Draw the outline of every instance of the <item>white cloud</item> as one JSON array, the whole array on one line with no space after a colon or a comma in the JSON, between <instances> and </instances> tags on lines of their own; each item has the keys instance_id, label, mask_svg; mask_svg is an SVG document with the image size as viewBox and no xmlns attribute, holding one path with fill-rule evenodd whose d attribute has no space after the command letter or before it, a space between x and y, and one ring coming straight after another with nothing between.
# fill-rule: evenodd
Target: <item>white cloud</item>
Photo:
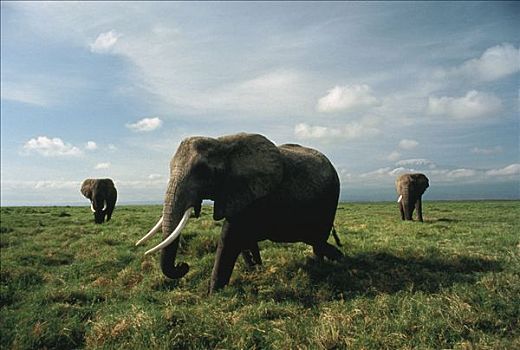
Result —
<instances>
[{"instance_id":1,"label":"white cloud","mask_svg":"<svg viewBox=\"0 0 520 350\"><path fill-rule=\"evenodd\" d=\"M129 63L129 79L135 79L133 93L140 88L159 98L155 107L162 111L169 110L173 107L192 114L204 113L210 111L214 114L220 112L247 112L257 117L278 117L282 114L310 116L315 110L318 99L337 84L337 73L330 79L333 66L320 74L308 69L308 62L320 59L313 47L318 40L312 36L322 31L313 25L304 25L296 30L284 31L266 37L264 32L248 28L234 36L223 35L221 23L211 25L203 31L195 29L200 27L196 21L187 26L177 27L175 20L162 18L162 14L146 5L135 7L113 5L100 12L99 8L78 3L74 13L82 16L67 16L69 5L59 10L56 5L39 9L37 18L51 18L55 25L50 28L52 35L89 43L92 49L108 50ZM362 81L375 88L374 79L362 77L369 75L379 76L382 72L368 73L359 70L353 78ZM308 45L304 50L294 43L302 40ZM122 18L133 18L133 21L118 21ZM295 51L287 50L287 46L299 48ZM240 69L246 61L248 69ZM40 28L47 29L42 23L37 23ZM117 20L110 14L118 13ZM208 35L217 39L208 41ZM374 96L367 101L373 103ZM118 33L125 33L121 38ZM272 45L276 41L275 50Z\"/></svg>"},{"instance_id":2,"label":"white cloud","mask_svg":"<svg viewBox=\"0 0 520 350\"><path fill-rule=\"evenodd\" d=\"M414 172L414 170L409 168L401 167L394 168L388 167L384 167L369 172L363 173L358 175L359 180L367 181L372 180L383 180L392 181L398 176L404 173Z\"/></svg>"},{"instance_id":3,"label":"white cloud","mask_svg":"<svg viewBox=\"0 0 520 350\"><path fill-rule=\"evenodd\" d=\"M78 74L65 73L57 71L49 72L31 68L22 71L7 69L2 64L2 74L0 91L2 100L12 101L42 107L48 107L61 104L72 96L76 96L84 92L83 89L90 83L78 76Z\"/></svg>"},{"instance_id":4,"label":"white cloud","mask_svg":"<svg viewBox=\"0 0 520 350\"><path fill-rule=\"evenodd\" d=\"M461 180L466 181L484 180L486 173L481 170L464 168L452 169L437 169L433 162L426 160L419 159L415 160L407 160L396 163L396 167L384 167L368 172L353 176L353 181L374 182L391 184L399 175L406 173L413 173L418 172L425 173L430 179L430 181L435 181L436 183L457 181ZM421 170L420 168L424 165L428 165L429 169ZM510 168L509 172L513 172ZM419 169L415 167L418 165ZM518 168L516 171L520 171Z\"/></svg>"},{"instance_id":5,"label":"white cloud","mask_svg":"<svg viewBox=\"0 0 520 350\"><path fill-rule=\"evenodd\" d=\"M110 162L101 162L103 163L99 163L95 165L94 169L98 170L101 169L106 169L110 168L111 164Z\"/></svg>"},{"instance_id":6,"label":"white cloud","mask_svg":"<svg viewBox=\"0 0 520 350\"><path fill-rule=\"evenodd\" d=\"M398 144L399 148L406 150L410 150L415 148L419 144L417 141L413 140L406 139L402 139Z\"/></svg>"},{"instance_id":7,"label":"white cloud","mask_svg":"<svg viewBox=\"0 0 520 350\"><path fill-rule=\"evenodd\" d=\"M31 188L38 189L76 189L80 187L81 182L79 181L47 180L41 180L39 181L32 181L20 182L21 187Z\"/></svg>"},{"instance_id":8,"label":"white cloud","mask_svg":"<svg viewBox=\"0 0 520 350\"><path fill-rule=\"evenodd\" d=\"M398 151L394 151L390 153L387 157L387 159L391 161L395 161L399 159L401 157L401 153L397 152Z\"/></svg>"},{"instance_id":9,"label":"white cloud","mask_svg":"<svg viewBox=\"0 0 520 350\"><path fill-rule=\"evenodd\" d=\"M176 97L179 103L184 104L192 110L217 110L224 111L228 114L233 111L245 112L256 117L277 116L285 114L304 114L312 110L312 100L307 97L310 93L312 84L307 81L305 74L296 71L279 69L244 79L223 84L201 93L197 93L190 97L185 95L180 101L178 93Z\"/></svg>"},{"instance_id":10,"label":"white cloud","mask_svg":"<svg viewBox=\"0 0 520 350\"><path fill-rule=\"evenodd\" d=\"M131 189L145 189L143 190L157 189L161 191L160 194L163 195L162 191L164 190L168 180L163 178L157 179L133 180L116 180L115 183L119 192L119 188L128 190Z\"/></svg>"},{"instance_id":11,"label":"white cloud","mask_svg":"<svg viewBox=\"0 0 520 350\"><path fill-rule=\"evenodd\" d=\"M362 137L368 137L375 136L381 133L380 130L370 125L368 125L362 122L353 122L345 125L342 129L342 137L349 139L354 139Z\"/></svg>"},{"instance_id":12,"label":"white cloud","mask_svg":"<svg viewBox=\"0 0 520 350\"><path fill-rule=\"evenodd\" d=\"M419 144L417 141L408 139L402 139L398 144L399 149L406 150L411 150L415 148ZM385 158L390 161L395 161L399 159L402 155L399 151L395 150L394 150Z\"/></svg>"},{"instance_id":13,"label":"white cloud","mask_svg":"<svg viewBox=\"0 0 520 350\"><path fill-rule=\"evenodd\" d=\"M25 151L30 152L28 153L35 152L46 157L63 156L78 156L82 154L82 151L78 148L70 144L66 143L59 138L50 138L46 136L39 136L39 137L31 139L25 143L23 147Z\"/></svg>"},{"instance_id":14,"label":"white cloud","mask_svg":"<svg viewBox=\"0 0 520 350\"><path fill-rule=\"evenodd\" d=\"M85 147L86 150L96 150L98 148L97 144L93 141L88 141Z\"/></svg>"},{"instance_id":15,"label":"white cloud","mask_svg":"<svg viewBox=\"0 0 520 350\"><path fill-rule=\"evenodd\" d=\"M314 126L304 123L300 123L295 126L294 131L295 136L300 139L328 139L332 138L351 139L357 139L363 137L371 137L380 134L380 130L372 126L362 122L351 122L339 127Z\"/></svg>"},{"instance_id":16,"label":"white cloud","mask_svg":"<svg viewBox=\"0 0 520 350\"><path fill-rule=\"evenodd\" d=\"M43 180L21 181L6 181L2 182L2 187L11 190L44 190L49 189L64 190L62 189L70 190L79 189L82 182L80 181L75 181L59 179L60 180Z\"/></svg>"},{"instance_id":17,"label":"white cloud","mask_svg":"<svg viewBox=\"0 0 520 350\"><path fill-rule=\"evenodd\" d=\"M0 93L1 91L1 99L4 100L14 101L38 106L45 107L51 104L51 99L48 94L34 84L26 83L17 83L7 82L2 78Z\"/></svg>"},{"instance_id":18,"label":"white cloud","mask_svg":"<svg viewBox=\"0 0 520 350\"><path fill-rule=\"evenodd\" d=\"M468 182L473 181L483 180L485 175L483 171L475 169L460 168L458 169L438 169L432 170L428 172L430 179L435 179L435 182L441 183L442 182L447 182L466 181Z\"/></svg>"},{"instance_id":19,"label":"white cloud","mask_svg":"<svg viewBox=\"0 0 520 350\"><path fill-rule=\"evenodd\" d=\"M373 96L371 88L368 85L365 84L361 85L354 85L336 86L328 91L327 95L318 100L317 110L321 112L336 112L353 110L376 106L380 104L377 98Z\"/></svg>"},{"instance_id":20,"label":"white cloud","mask_svg":"<svg viewBox=\"0 0 520 350\"><path fill-rule=\"evenodd\" d=\"M499 169L492 169L487 171L485 175L494 176L509 176L520 175L520 164L516 163Z\"/></svg>"},{"instance_id":21,"label":"white cloud","mask_svg":"<svg viewBox=\"0 0 520 350\"><path fill-rule=\"evenodd\" d=\"M340 132L338 129L321 126L312 126L304 123L300 123L295 126L294 131L295 136L300 139L318 139L336 137L340 136Z\"/></svg>"},{"instance_id":22,"label":"white cloud","mask_svg":"<svg viewBox=\"0 0 520 350\"><path fill-rule=\"evenodd\" d=\"M449 178L463 178L472 177L476 175L477 175L477 171L473 169L460 168L462 169L458 169L452 170L447 172L446 175Z\"/></svg>"},{"instance_id":23,"label":"white cloud","mask_svg":"<svg viewBox=\"0 0 520 350\"><path fill-rule=\"evenodd\" d=\"M159 118L155 117L153 118L145 118L138 121L136 123L126 124L126 127L134 131L139 132L147 132L152 131L162 126L162 120Z\"/></svg>"},{"instance_id":24,"label":"white cloud","mask_svg":"<svg viewBox=\"0 0 520 350\"><path fill-rule=\"evenodd\" d=\"M404 167L398 167L388 172L388 176L389 175L393 177L396 177L402 174L407 173L414 172L413 169L409 169Z\"/></svg>"},{"instance_id":25,"label":"white cloud","mask_svg":"<svg viewBox=\"0 0 520 350\"><path fill-rule=\"evenodd\" d=\"M502 153L502 147L498 146L494 146L496 147L488 148L483 148L475 147L471 149L471 153L479 155L496 155Z\"/></svg>"},{"instance_id":26,"label":"white cloud","mask_svg":"<svg viewBox=\"0 0 520 350\"><path fill-rule=\"evenodd\" d=\"M463 97L458 98L450 97L429 97L428 104L428 112L433 115L443 115L457 119L466 119L490 117L495 115L502 110L502 101L497 97L495 95L471 90Z\"/></svg>"},{"instance_id":27,"label":"white cloud","mask_svg":"<svg viewBox=\"0 0 520 350\"><path fill-rule=\"evenodd\" d=\"M153 180L161 179L163 176L159 174L150 174L148 177L148 179Z\"/></svg>"},{"instance_id":28,"label":"white cloud","mask_svg":"<svg viewBox=\"0 0 520 350\"><path fill-rule=\"evenodd\" d=\"M98 53L105 53L110 51L114 46L117 42L121 35L112 30L111 31L99 34L95 41L89 45L91 52Z\"/></svg>"},{"instance_id":29,"label":"white cloud","mask_svg":"<svg viewBox=\"0 0 520 350\"><path fill-rule=\"evenodd\" d=\"M389 175L389 174L392 170L392 168L388 167L383 167L385 168L380 168L373 171L368 172L360 174L359 177L364 178L378 177L385 176Z\"/></svg>"},{"instance_id":30,"label":"white cloud","mask_svg":"<svg viewBox=\"0 0 520 350\"><path fill-rule=\"evenodd\" d=\"M348 182L352 179L353 176L351 172L346 169L338 167L337 169L340 180L341 183Z\"/></svg>"},{"instance_id":31,"label":"white cloud","mask_svg":"<svg viewBox=\"0 0 520 350\"><path fill-rule=\"evenodd\" d=\"M515 163L502 168L485 170L464 168L455 169L451 170L447 169L437 169L429 171L430 177L434 179L437 182L471 181L492 181L497 178L506 177L512 177L520 175L520 164Z\"/></svg>"},{"instance_id":32,"label":"white cloud","mask_svg":"<svg viewBox=\"0 0 520 350\"><path fill-rule=\"evenodd\" d=\"M240 84L241 87L248 91L266 90L284 88L290 86L299 78L295 72L285 71L274 71L259 76L249 80L247 80Z\"/></svg>"},{"instance_id":33,"label":"white cloud","mask_svg":"<svg viewBox=\"0 0 520 350\"><path fill-rule=\"evenodd\" d=\"M406 159L408 160L403 160L399 161L394 165L399 166L410 166L425 167L429 167L427 168L432 169L436 168L436 164L433 162L427 159Z\"/></svg>"},{"instance_id":34,"label":"white cloud","mask_svg":"<svg viewBox=\"0 0 520 350\"><path fill-rule=\"evenodd\" d=\"M112 151L116 151L117 149L117 147L115 145L111 144L109 144L108 147L109 150Z\"/></svg>"},{"instance_id":35,"label":"white cloud","mask_svg":"<svg viewBox=\"0 0 520 350\"><path fill-rule=\"evenodd\" d=\"M196 31L189 35L172 27L163 27L156 33L152 27L152 31L143 30L133 35L125 35L125 40L117 44L113 50L133 64L137 73L133 76L140 80L135 84L145 89L162 103L157 107L164 111L169 111L173 108L189 115L222 113L229 119L239 113L245 113L256 118L271 118L286 114L299 115L305 114L310 115L314 110L316 85L323 86L322 78L317 77L313 78L297 69L286 69L281 65L272 64L266 65L258 55L262 55L264 47L257 47L258 43L249 41L238 50L230 51L227 46L235 47L239 43L227 36L208 45L203 43L207 41L207 36L199 37ZM248 69L240 69L244 62L248 62ZM266 70L266 66L273 66L273 69ZM216 46L224 49L215 50Z\"/></svg>"},{"instance_id":36,"label":"white cloud","mask_svg":"<svg viewBox=\"0 0 520 350\"><path fill-rule=\"evenodd\" d=\"M465 62L459 67L455 68L447 73L448 75L461 76L482 81L494 81L520 71L520 50L508 43L504 43L487 49L480 58L471 59Z\"/></svg>"}]
</instances>

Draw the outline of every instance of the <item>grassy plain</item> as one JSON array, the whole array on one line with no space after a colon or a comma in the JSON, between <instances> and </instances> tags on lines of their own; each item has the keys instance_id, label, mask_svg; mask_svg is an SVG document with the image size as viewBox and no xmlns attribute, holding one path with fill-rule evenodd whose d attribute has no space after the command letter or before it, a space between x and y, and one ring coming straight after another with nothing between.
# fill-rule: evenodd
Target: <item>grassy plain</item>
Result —
<instances>
[{"instance_id":1,"label":"grassy plain","mask_svg":"<svg viewBox=\"0 0 520 350\"><path fill-rule=\"evenodd\" d=\"M479 202L424 202L425 222L400 222L396 203L342 203L338 209L336 227L343 244L344 260L340 262L313 261L311 248L303 244L278 244L264 241L260 245L264 266L249 272L241 259L237 263L229 286L215 295L206 294L221 224L212 220L210 207L204 207L201 218L191 220L183 233L178 261L187 262L191 267L187 277L177 281L165 280L158 267L158 255L143 257L145 248L133 245L161 216L161 206L121 206L116 208L112 222L95 226L88 207L1 207L0 344L2 349L55 348L164 349L520 349L520 201L484 201Z\"/></svg>"}]
</instances>

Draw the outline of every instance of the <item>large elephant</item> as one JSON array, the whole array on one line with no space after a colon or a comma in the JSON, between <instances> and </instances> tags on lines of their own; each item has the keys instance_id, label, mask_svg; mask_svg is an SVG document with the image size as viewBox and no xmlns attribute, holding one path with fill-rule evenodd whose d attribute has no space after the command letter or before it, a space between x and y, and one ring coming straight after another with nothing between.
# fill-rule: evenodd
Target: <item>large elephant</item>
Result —
<instances>
[{"instance_id":1,"label":"large elephant","mask_svg":"<svg viewBox=\"0 0 520 350\"><path fill-rule=\"evenodd\" d=\"M218 138L192 137L182 141L170 163L170 177L165 197L162 219L136 245L140 244L162 228L164 239L162 243L146 252L146 254L161 250L160 263L163 275L177 280L187 273L189 268L186 263L175 264L180 234L194 207L195 217L200 215L202 199L214 200L213 220L224 220L209 287L210 293L227 285L239 253L250 267L262 263L257 242L267 239L277 242L303 242L311 245L316 256L337 259L342 256L341 251L327 242L334 221L339 195L339 179L333 166L327 158L318 151L293 144L286 144L278 147L262 135L241 133ZM339 246L339 240L333 229L332 231Z\"/></svg>"},{"instance_id":2,"label":"large elephant","mask_svg":"<svg viewBox=\"0 0 520 350\"><path fill-rule=\"evenodd\" d=\"M422 196L429 186L429 180L424 174L418 173L413 173L411 174L404 174L398 177L396 181L396 189L399 197L398 201L402 220L412 220L412 215L415 207L419 221L423 222L422 209Z\"/></svg>"},{"instance_id":3,"label":"large elephant","mask_svg":"<svg viewBox=\"0 0 520 350\"><path fill-rule=\"evenodd\" d=\"M87 179L83 181L81 188L81 193L91 201L91 209L94 214L95 223L100 224L104 222L106 216L106 221L110 220L114 209L117 198L117 191L112 180L107 178L108 179Z\"/></svg>"}]
</instances>

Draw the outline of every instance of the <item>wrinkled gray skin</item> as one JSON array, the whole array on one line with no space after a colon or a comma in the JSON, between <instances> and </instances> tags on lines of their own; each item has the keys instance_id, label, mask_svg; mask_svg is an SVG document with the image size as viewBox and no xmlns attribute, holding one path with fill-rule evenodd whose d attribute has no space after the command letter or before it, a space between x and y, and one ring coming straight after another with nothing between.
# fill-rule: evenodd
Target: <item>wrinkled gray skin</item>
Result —
<instances>
[{"instance_id":1,"label":"wrinkled gray skin","mask_svg":"<svg viewBox=\"0 0 520 350\"><path fill-rule=\"evenodd\" d=\"M422 210L422 196L429 186L429 179L424 174L416 173L412 174L404 174L398 177L396 181L396 188L398 195L403 195L399 205L402 220L412 220L414 208L417 210L418 220L422 222L423 221Z\"/></svg>"},{"instance_id":2,"label":"wrinkled gray skin","mask_svg":"<svg viewBox=\"0 0 520 350\"><path fill-rule=\"evenodd\" d=\"M321 258L337 259L343 255L339 250L327 242L334 220L339 194L339 181L336 171L327 158L316 150L290 144L277 146L261 135L242 133L218 138L192 137L182 141L170 163L170 177L163 207L163 236L168 236L178 224L185 211L194 206L196 217L200 214L202 199L214 200L213 216L214 220L224 219L209 288L210 293L227 285L237 258L241 252L248 266L262 264L257 242L267 239L277 242L304 242L312 246L315 254ZM165 276L175 279L183 277L190 269L186 263L175 264L179 241L179 238L161 251L161 268Z\"/></svg>"},{"instance_id":3,"label":"wrinkled gray skin","mask_svg":"<svg viewBox=\"0 0 520 350\"><path fill-rule=\"evenodd\" d=\"M81 189L81 193L90 200L95 211L94 216L95 223L100 224L104 222L106 216L106 221L110 220L114 209L117 198L117 191L112 180L110 179L86 179L82 184Z\"/></svg>"}]
</instances>

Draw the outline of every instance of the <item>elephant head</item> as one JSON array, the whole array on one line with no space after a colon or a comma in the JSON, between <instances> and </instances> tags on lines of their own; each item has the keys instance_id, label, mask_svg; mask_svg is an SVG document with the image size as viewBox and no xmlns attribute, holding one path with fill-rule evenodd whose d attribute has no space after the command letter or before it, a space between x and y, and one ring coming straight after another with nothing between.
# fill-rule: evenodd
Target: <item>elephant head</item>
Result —
<instances>
[{"instance_id":1,"label":"elephant head","mask_svg":"<svg viewBox=\"0 0 520 350\"><path fill-rule=\"evenodd\" d=\"M400 195L398 200L400 208L401 214L403 220L412 220L412 215L415 207L417 209L419 220L422 221L422 196L429 186L429 180L424 174L418 173L411 174L404 174L398 177L396 181L396 189L398 194Z\"/></svg>"},{"instance_id":2,"label":"elephant head","mask_svg":"<svg viewBox=\"0 0 520 350\"><path fill-rule=\"evenodd\" d=\"M80 192L91 201L91 209L94 214L95 223L100 224L104 222L106 217L107 222L111 219L112 213L114 209L117 198L117 191L112 180L110 179L86 179L82 184Z\"/></svg>"},{"instance_id":3,"label":"elephant head","mask_svg":"<svg viewBox=\"0 0 520 350\"><path fill-rule=\"evenodd\" d=\"M164 240L157 246L149 250L146 254L161 250L161 268L164 275L170 278L182 278L188 271L189 267L186 263L175 264L180 232L188 221L192 207L197 218L200 214L202 199L214 200L213 220L229 219L241 212L252 202L266 195L278 186L283 177L283 163L280 151L271 141L260 135L240 133L236 135L226 136L215 139L204 137L191 137L182 141L170 163L170 177L165 196L162 217L152 230L139 241L136 245L146 240L162 228Z\"/></svg>"}]
</instances>

